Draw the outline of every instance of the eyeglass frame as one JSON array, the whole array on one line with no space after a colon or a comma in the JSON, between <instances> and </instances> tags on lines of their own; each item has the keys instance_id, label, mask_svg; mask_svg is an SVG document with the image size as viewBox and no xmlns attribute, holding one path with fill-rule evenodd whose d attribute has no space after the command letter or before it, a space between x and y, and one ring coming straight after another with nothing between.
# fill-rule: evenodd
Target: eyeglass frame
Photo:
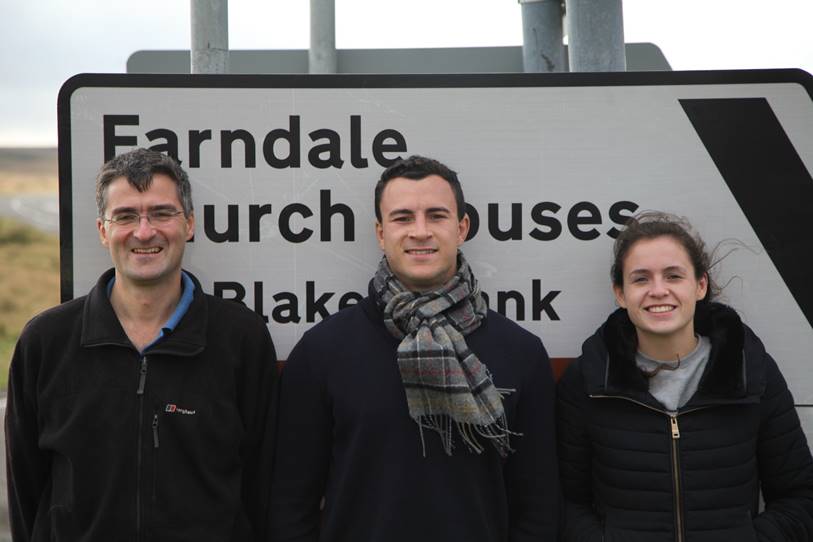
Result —
<instances>
[{"instance_id":1,"label":"eyeglass frame","mask_svg":"<svg viewBox=\"0 0 813 542\"><path fill-rule=\"evenodd\" d=\"M124 223L120 223L121 217L117 218L113 217L109 218L103 218L102 222L109 222L123 228L136 226L140 225L142 219L146 219L149 224L154 227L156 224L165 224L169 222L180 215L185 215L184 211L173 208L173 210L165 209L155 209L142 214L134 211L120 213L127 218L138 217L131 222L127 221ZM164 213L167 216L159 216ZM157 223L152 222L157 219Z\"/></svg>"}]
</instances>

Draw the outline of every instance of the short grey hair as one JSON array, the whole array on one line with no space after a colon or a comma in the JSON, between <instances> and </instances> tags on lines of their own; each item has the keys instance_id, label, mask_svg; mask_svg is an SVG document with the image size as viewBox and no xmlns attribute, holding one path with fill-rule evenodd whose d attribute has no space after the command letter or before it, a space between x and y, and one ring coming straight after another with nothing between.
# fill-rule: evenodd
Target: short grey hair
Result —
<instances>
[{"instance_id":1,"label":"short grey hair","mask_svg":"<svg viewBox=\"0 0 813 542\"><path fill-rule=\"evenodd\" d=\"M189 217L193 211L193 207L190 182L187 174L175 160L169 156L159 152L142 148L138 148L116 156L103 165L96 179L96 204L99 218L104 218L107 202L107 190L110 183L123 176L130 185L140 192L145 192L150 188L154 174L161 173L167 175L175 182L178 196L185 216Z\"/></svg>"}]
</instances>

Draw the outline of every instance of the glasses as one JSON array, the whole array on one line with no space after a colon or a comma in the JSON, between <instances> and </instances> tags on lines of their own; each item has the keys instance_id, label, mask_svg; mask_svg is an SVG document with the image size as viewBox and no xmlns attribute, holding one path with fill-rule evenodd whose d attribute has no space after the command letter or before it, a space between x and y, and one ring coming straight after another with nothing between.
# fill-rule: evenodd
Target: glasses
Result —
<instances>
[{"instance_id":1,"label":"glasses","mask_svg":"<svg viewBox=\"0 0 813 542\"><path fill-rule=\"evenodd\" d=\"M122 227L129 227L134 226L140 223L141 218L146 218L149 224L153 226L163 225L167 224L178 216L183 214L183 211L172 209L159 209L150 211L143 215L135 212L127 212L117 213L108 219L104 219L105 222L110 222Z\"/></svg>"}]
</instances>

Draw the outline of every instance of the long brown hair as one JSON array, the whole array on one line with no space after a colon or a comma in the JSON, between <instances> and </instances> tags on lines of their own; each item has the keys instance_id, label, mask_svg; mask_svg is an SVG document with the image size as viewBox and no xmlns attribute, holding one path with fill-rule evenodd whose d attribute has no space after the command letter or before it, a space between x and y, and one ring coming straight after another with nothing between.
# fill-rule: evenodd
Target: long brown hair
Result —
<instances>
[{"instance_id":1,"label":"long brown hair","mask_svg":"<svg viewBox=\"0 0 813 542\"><path fill-rule=\"evenodd\" d=\"M623 288L623 266L625 258L635 243L643 239L652 239L664 236L670 237L676 241L685 249L694 268L695 277L698 281L705 275L708 281L708 286L706 295L702 301L710 301L719 293L719 289L710 276L711 257L702 238L697 233L686 218L672 214L658 211L645 211L632 217L626 222L625 227L618 236L615 241L613 249L614 260L611 269L611 278L613 285L619 288Z\"/></svg>"}]
</instances>

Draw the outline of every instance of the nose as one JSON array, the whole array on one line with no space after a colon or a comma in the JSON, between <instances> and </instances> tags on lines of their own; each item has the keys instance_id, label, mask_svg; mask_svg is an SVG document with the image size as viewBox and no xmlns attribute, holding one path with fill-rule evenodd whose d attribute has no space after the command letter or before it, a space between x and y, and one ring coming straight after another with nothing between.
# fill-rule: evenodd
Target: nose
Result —
<instances>
[{"instance_id":1,"label":"nose","mask_svg":"<svg viewBox=\"0 0 813 542\"><path fill-rule=\"evenodd\" d=\"M656 297L662 297L668 295L669 291L667 285L663 279L659 277L655 277L652 282L649 294Z\"/></svg>"},{"instance_id":2,"label":"nose","mask_svg":"<svg viewBox=\"0 0 813 542\"><path fill-rule=\"evenodd\" d=\"M147 239L151 238L154 234L155 230L153 226L149 220L148 215L139 215L139 221L133 233L134 237L140 240Z\"/></svg>"},{"instance_id":3,"label":"nose","mask_svg":"<svg viewBox=\"0 0 813 542\"><path fill-rule=\"evenodd\" d=\"M427 222L425 217L421 215L417 215L412 225L412 228L410 232L410 237L413 238L425 239L431 236L431 232L427 226Z\"/></svg>"}]
</instances>

